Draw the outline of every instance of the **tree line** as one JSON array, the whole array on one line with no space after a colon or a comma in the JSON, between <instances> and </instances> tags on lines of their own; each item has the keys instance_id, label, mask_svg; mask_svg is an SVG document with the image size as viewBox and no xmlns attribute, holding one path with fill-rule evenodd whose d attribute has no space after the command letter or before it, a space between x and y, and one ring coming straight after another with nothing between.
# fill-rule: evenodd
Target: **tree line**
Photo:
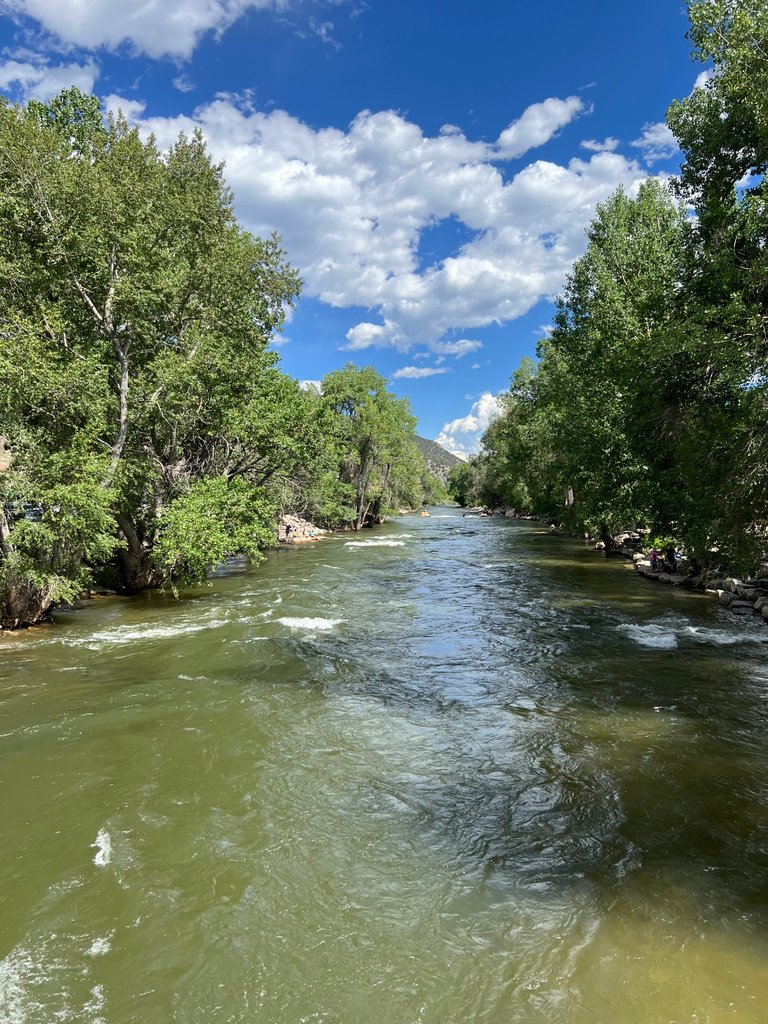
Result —
<instances>
[{"instance_id":1,"label":"tree line","mask_svg":"<svg viewBox=\"0 0 768 1024\"><path fill-rule=\"evenodd\" d=\"M558 304L553 330L538 346L537 361L524 359L501 398L502 412L485 434L480 456L454 471L451 484L459 501L508 506L552 518L575 530L601 534L609 548L615 531L637 524L680 541L703 561L715 561L742 570L754 570L768 547L768 188L768 6L760 0L699 0L688 5L695 59L712 64L711 74L686 99L672 104L666 117L684 156L680 177L670 182L649 178L633 197L620 190L599 208L589 229L586 253L574 266Z\"/></svg>"},{"instance_id":2,"label":"tree line","mask_svg":"<svg viewBox=\"0 0 768 1024\"><path fill-rule=\"evenodd\" d=\"M399 506L411 507L444 494L428 473L415 443L415 420L406 401L395 398L375 370L348 365L324 378L320 389L306 388L282 372L270 343L302 285L276 237L256 238L238 226L221 165L212 162L201 135L181 136L166 154L131 128L121 114L104 119L97 99L70 88L47 104L31 101L24 107L0 100L0 433L10 446L0 478L0 629L37 622L54 604L71 599L101 578L130 590L203 581L213 565L235 553L257 558L274 540L278 515L298 511L324 526L360 528Z\"/></svg>"}]
</instances>

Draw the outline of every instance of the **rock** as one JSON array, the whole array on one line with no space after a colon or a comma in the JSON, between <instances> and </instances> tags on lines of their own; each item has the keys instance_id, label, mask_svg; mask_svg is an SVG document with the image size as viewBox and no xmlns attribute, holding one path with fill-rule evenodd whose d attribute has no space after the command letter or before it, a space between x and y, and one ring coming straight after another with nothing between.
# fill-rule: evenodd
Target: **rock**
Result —
<instances>
[{"instance_id":1,"label":"rock","mask_svg":"<svg viewBox=\"0 0 768 1024\"><path fill-rule=\"evenodd\" d=\"M768 605L764 605L761 611L762 616L764 620L768 621Z\"/></svg>"},{"instance_id":2,"label":"rock","mask_svg":"<svg viewBox=\"0 0 768 1024\"><path fill-rule=\"evenodd\" d=\"M747 611L752 612L753 608L752 602L741 599L733 599L729 604L729 610L743 614L746 614Z\"/></svg>"},{"instance_id":3,"label":"rock","mask_svg":"<svg viewBox=\"0 0 768 1024\"><path fill-rule=\"evenodd\" d=\"M737 588L741 581L731 578L727 578L724 583L724 589L733 593L737 593Z\"/></svg>"},{"instance_id":4,"label":"rock","mask_svg":"<svg viewBox=\"0 0 768 1024\"><path fill-rule=\"evenodd\" d=\"M643 554L640 552L635 552L632 557L633 561L636 563L646 561ZM649 562L647 564L651 565Z\"/></svg>"},{"instance_id":5,"label":"rock","mask_svg":"<svg viewBox=\"0 0 768 1024\"><path fill-rule=\"evenodd\" d=\"M660 572L657 576L658 580L662 582L667 583L671 582L671 578L670 574L664 572Z\"/></svg>"},{"instance_id":6,"label":"rock","mask_svg":"<svg viewBox=\"0 0 768 1024\"><path fill-rule=\"evenodd\" d=\"M721 603L727 606L729 606L734 599L733 595L730 591L724 590L718 590L718 597Z\"/></svg>"},{"instance_id":7,"label":"rock","mask_svg":"<svg viewBox=\"0 0 768 1024\"><path fill-rule=\"evenodd\" d=\"M747 601L754 602L761 592L754 587L744 584L739 584L737 587L737 594L743 599Z\"/></svg>"},{"instance_id":8,"label":"rock","mask_svg":"<svg viewBox=\"0 0 768 1024\"><path fill-rule=\"evenodd\" d=\"M768 606L768 595L764 595L757 598L754 603L754 607L756 612L760 612L764 607Z\"/></svg>"}]
</instances>

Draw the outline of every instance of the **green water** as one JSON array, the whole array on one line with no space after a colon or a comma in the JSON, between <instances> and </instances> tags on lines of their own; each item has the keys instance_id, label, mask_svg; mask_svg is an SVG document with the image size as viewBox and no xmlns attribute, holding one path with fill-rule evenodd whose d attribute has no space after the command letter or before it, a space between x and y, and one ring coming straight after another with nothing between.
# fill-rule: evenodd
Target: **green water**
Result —
<instances>
[{"instance_id":1,"label":"green water","mask_svg":"<svg viewBox=\"0 0 768 1024\"><path fill-rule=\"evenodd\" d=\"M256 570L233 564L207 589L184 598L109 599L57 617L54 627L0 640L0 1020L12 1024L241 1024L632 1024L758 1022L768 1013L768 631L758 620L735 618L716 603L638 580L622 566L529 523L469 518L444 510L428 520L410 516L377 530L274 553Z\"/></svg>"}]
</instances>

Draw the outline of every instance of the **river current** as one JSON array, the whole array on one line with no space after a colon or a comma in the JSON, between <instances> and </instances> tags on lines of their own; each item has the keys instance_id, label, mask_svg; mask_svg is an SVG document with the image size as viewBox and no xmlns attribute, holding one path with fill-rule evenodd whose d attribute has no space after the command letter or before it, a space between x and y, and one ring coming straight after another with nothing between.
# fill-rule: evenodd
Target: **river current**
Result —
<instances>
[{"instance_id":1,"label":"river current","mask_svg":"<svg viewBox=\"0 0 768 1024\"><path fill-rule=\"evenodd\" d=\"M455 509L435 509L431 518L405 517L378 529L272 552L262 566L227 565L207 588L185 595L101 600L55 617L54 626L0 638L0 1016L4 1024L504 1024L756 1024L768 1015L768 629L754 618L738 619L710 599L647 583L575 541L548 536L538 524L464 517Z\"/></svg>"}]
</instances>

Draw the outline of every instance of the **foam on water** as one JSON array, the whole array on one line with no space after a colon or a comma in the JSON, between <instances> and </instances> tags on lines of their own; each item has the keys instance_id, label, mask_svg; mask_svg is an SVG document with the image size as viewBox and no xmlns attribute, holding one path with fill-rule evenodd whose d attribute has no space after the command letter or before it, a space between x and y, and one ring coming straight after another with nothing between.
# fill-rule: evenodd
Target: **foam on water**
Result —
<instances>
[{"instance_id":1,"label":"foam on water","mask_svg":"<svg viewBox=\"0 0 768 1024\"><path fill-rule=\"evenodd\" d=\"M98 833L95 842L91 844L91 848L95 848L97 852L93 858L94 865L101 867L108 865L110 863L112 851L110 834L104 829L101 829Z\"/></svg>"},{"instance_id":2,"label":"foam on water","mask_svg":"<svg viewBox=\"0 0 768 1024\"><path fill-rule=\"evenodd\" d=\"M73 983L76 977L74 966L67 953L72 943L73 936L53 934L30 947L17 945L0 963L0 1020L5 1024L39 1024L43 1022L58 1022L62 1024L107 1024L103 1013L106 1001L102 984L92 985L85 1003L74 994ZM83 973L87 976L87 967Z\"/></svg>"},{"instance_id":3,"label":"foam on water","mask_svg":"<svg viewBox=\"0 0 768 1024\"><path fill-rule=\"evenodd\" d=\"M94 957L106 955L111 950L111 943L112 933L109 935L95 938L87 951L88 956Z\"/></svg>"},{"instance_id":4,"label":"foam on water","mask_svg":"<svg viewBox=\"0 0 768 1024\"><path fill-rule=\"evenodd\" d=\"M768 643L768 630L759 622L755 622L756 629L752 631L741 630L737 631L732 629L726 630L711 629L689 625L681 631L681 635L698 643L711 644L718 646L729 646L750 643Z\"/></svg>"},{"instance_id":5,"label":"foam on water","mask_svg":"<svg viewBox=\"0 0 768 1024\"><path fill-rule=\"evenodd\" d=\"M316 631L326 631L332 629L346 620L340 619L334 619L303 617L284 617L275 621L292 629L300 629Z\"/></svg>"},{"instance_id":6,"label":"foam on water","mask_svg":"<svg viewBox=\"0 0 768 1024\"><path fill-rule=\"evenodd\" d=\"M355 541L346 542L344 546L349 548L372 547L400 547L404 546L404 541L400 540L377 540Z\"/></svg>"},{"instance_id":7,"label":"foam on water","mask_svg":"<svg viewBox=\"0 0 768 1024\"><path fill-rule=\"evenodd\" d=\"M115 646L129 644L139 641L175 638L182 635L198 633L210 629L214 629L229 624L229 619L212 619L194 623L181 623L165 626L136 627L131 625L118 626L112 629L95 632L83 637L62 636L53 638L52 642L67 646L84 648L97 651L106 646Z\"/></svg>"},{"instance_id":8,"label":"foam on water","mask_svg":"<svg viewBox=\"0 0 768 1024\"><path fill-rule=\"evenodd\" d=\"M758 643L763 644L768 643L768 631L764 630L762 623L756 621L752 629L739 629L731 628L719 629L692 625L687 619L670 616L641 625L634 623L624 623L615 627L618 631L623 633L640 646L659 649L675 649L682 643L721 646L732 646Z\"/></svg>"},{"instance_id":9,"label":"foam on water","mask_svg":"<svg viewBox=\"0 0 768 1024\"><path fill-rule=\"evenodd\" d=\"M627 623L615 627L618 631L623 633L640 646L657 649L674 649L678 647L678 641L675 632L667 627L653 623L641 625Z\"/></svg>"}]
</instances>

